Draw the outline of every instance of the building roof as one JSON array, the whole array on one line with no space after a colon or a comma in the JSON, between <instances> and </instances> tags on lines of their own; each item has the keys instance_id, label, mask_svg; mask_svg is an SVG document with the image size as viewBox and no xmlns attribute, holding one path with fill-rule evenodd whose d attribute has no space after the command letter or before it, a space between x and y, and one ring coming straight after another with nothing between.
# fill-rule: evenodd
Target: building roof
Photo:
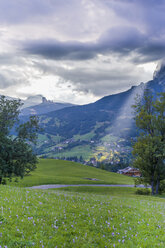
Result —
<instances>
[{"instance_id":1,"label":"building roof","mask_svg":"<svg viewBox=\"0 0 165 248\"><path fill-rule=\"evenodd\" d=\"M131 167L126 167L126 168L118 170L118 173L122 173L135 172L139 172L139 169Z\"/></svg>"}]
</instances>

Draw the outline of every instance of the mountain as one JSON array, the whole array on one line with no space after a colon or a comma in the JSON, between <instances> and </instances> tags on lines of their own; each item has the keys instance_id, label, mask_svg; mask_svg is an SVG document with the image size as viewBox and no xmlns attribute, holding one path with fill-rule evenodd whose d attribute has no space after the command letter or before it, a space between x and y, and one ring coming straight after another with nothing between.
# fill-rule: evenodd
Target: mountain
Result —
<instances>
[{"instance_id":1,"label":"mountain","mask_svg":"<svg viewBox=\"0 0 165 248\"><path fill-rule=\"evenodd\" d=\"M26 108L41 104L43 101L44 97L41 95L33 95L35 96L30 96L25 100L21 100L23 104L22 108Z\"/></svg>"},{"instance_id":2,"label":"mountain","mask_svg":"<svg viewBox=\"0 0 165 248\"><path fill-rule=\"evenodd\" d=\"M94 161L97 160L101 161L106 160L115 163L123 160L128 161L131 153L131 143L137 133L133 119L133 114L132 105L137 94L142 97L145 89L150 88L155 98L158 93L165 91L165 65L163 64L156 71L152 80L146 83L142 83L138 86L134 86L130 89L124 92L117 94L106 96L94 103L80 106L74 106L51 112L40 116L40 125L44 131L39 134L39 142L36 148L37 153L46 157L64 158L79 156L86 160L90 160Z\"/></svg>"},{"instance_id":3,"label":"mountain","mask_svg":"<svg viewBox=\"0 0 165 248\"><path fill-rule=\"evenodd\" d=\"M157 66L156 70L154 71L153 78L154 80L158 80L160 84L162 80L163 82L165 78L165 60L164 60L160 62Z\"/></svg>"},{"instance_id":4,"label":"mountain","mask_svg":"<svg viewBox=\"0 0 165 248\"><path fill-rule=\"evenodd\" d=\"M28 98L28 99L24 101L24 103L23 107L21 111L21 115L27 116L32 115L38 115L43 114L54 111L65 108L72 106L73 106L73 104L67 103L63 103L55 102L48 100L44 97L40 95L36 95L38 96L32 96Z\"/></svg>"},{"instance_id":5,"label":"mountain","mask_svg":"<svg viewBox=\"0 0 165 248\"><path fill-rule=\"evenodd\" d=\"M132 117L131 113L131 105L133 104L133 100L136 94L141 94L144 90L144 85L142 84L138 87L133 87L127 91L122 93L104 97L96 102L91 104L79 106L69 107L69 108L51 112L45 115L40 117L42 124L42 120L49 119L44 126L45 132L49 132L51 134L58 134L65 137L70 138L74 135L78 134L81 135L85 134L93 130L98 123L100 127L101 126L107 127L113 124L116 120L116 118L128 118Z\"/></svg>"},{"instance_id":6,"label":"mountain","mask_svg":"<svg viewBox=\"0 0 165 248\"><path fill-rule=\"evenodd\" d=\"M64 102L64 103L59 102L55 102L45 99L47 98L41 95L36 95L34 96L30 96L25 100L20 99L22 103L20 116L24 116L37 115L45 114L50 112L65 108L73 106L76 106L73 104ZM9 100L18 100L18 98L11 97L9 96L4 96Z\"/></svg>"}]
</instances>

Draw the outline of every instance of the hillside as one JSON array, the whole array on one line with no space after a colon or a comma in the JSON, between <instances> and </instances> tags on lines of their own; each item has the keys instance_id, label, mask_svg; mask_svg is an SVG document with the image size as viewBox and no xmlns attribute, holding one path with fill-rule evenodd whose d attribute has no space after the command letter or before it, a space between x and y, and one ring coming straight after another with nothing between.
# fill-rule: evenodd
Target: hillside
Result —
<instances>
[{"instance_id":1,"label":"hillside","mask_svg":"<svg viewBox=\"0 0 165 248\"><path fill-rule=\"evenodd\" d=\"M88 159L94 156L94 152L100 154L100 150L107 145L108 151L104 150L110 154L110 148L113 154L118 152L118 144L123 148L119 149L124 152L127 150L127 145L130 145L130 139L127 138L131 131L134 134L130 128L133 124L132 120L131 107L135 95L143 90L144 86L142 84L141 86L133 88L125 92L118 94L105 97L94 103L86 105L71 107L57 111L51 112L45 115L40 115L40 124L44 131L39 135L39 144L37 148L37 153L40 154L51 157L68 157L81 156L85 159ZM127 102L129 98L129 107ZM122 126L120 120L122 118ZM80 153L80 150L85 152ZM96 151L99 146L100 148Z\"/></svg>"},{"instance_id":2,"label":"hillside","mask_svg":"<svg viewBox=\"0 0 165 248\"><path fill-rule=\"evenodd\" d=\"M39 104L32 106L24 108L21 111L21 115L25 116L34 115L39 115L47 113L58 110L69 107L73 106L73 104L65 103L60 103L47 100L43 100L43 102Z\"/></svg>"},{"instance_id":3,"label":"hillside","mask_svg":"<svg viewBox=\"0 0 165 248\"><path fill-rule=\"evenodd\" d=\"M57 160L51 159L41 159L40 161L39 159L39 164L37 165L37 169L29 175L24 177L24 179L20 180L19 179L19 183L15 183L15 185L23 186L28 187L26 186L31 186L45 184L133 184L133 179L129 177L121 175L115 173L111 173L103 170L87 166L81 164L68 161ZM89 180L91 179L98 179L96 180Z\"/></svg>"},{"instance_id":4,"label":"hillside","mask_svg":"<svg viewBox=\"0 0 165 248\"><path fill-rule=\"evenodd\" d=\"M146 88L150 88L155 98L159 92L165 92L165 78L164 67L162 67L154 73L154 79L146 83L142 83L138 86L134 86L130 89L124 92L118 94L106 96L95 102L90 104L79 106L74 106L51 112L40 116L40 124L43 130L39 135L38 144L36 148L36 153L44 157L65 158L74 160L77 158L95 163L95 161L107 161L113 163L123 162L128 163L131 157L131 143L137 134L133 119L133 111L131 107L137 94L143 97L143 93Z\"/></svg>"}]
</instances>

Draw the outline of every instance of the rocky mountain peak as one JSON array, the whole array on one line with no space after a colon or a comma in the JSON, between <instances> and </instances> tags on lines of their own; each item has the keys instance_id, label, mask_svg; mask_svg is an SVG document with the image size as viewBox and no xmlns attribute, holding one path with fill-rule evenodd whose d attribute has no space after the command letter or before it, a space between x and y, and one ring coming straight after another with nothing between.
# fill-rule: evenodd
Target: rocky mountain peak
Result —
<instances>
[{"instance_id":1,"label":"rocky mountain peak","mask_svg":"<svg viewBox=\"0 0 165 248\"><path fill-rule=\"evenodd\" d=\"M45 98L47 97L42 97L42 103L47 103L49 101Z\"/></svg>"},{"instance_id":2,"label":"rocky mountain peak","mask_svg":"<svg viewBox=\"0 0 165 248\"><path fill-rule=\"evenodd\" d=\"M34 96L30 96L25 100L22 102L24 103L23 108L25 108L37 105L43 103L47 102L47 99L41 95L32 95Z\"/></svg>"},{"instance_id":3,"label":"rocky mountain peak","mask_svg":"<svg viewBox=\"0 0 165 248\"><path fill-rule=\"evenodd\" d=\"M160 62L159 62L157 66L155 71L154 72L153 77L154 81L156 79L160 80L164 79L165 81L165 59L164 59Z\"/></svg>"}]
</instances>

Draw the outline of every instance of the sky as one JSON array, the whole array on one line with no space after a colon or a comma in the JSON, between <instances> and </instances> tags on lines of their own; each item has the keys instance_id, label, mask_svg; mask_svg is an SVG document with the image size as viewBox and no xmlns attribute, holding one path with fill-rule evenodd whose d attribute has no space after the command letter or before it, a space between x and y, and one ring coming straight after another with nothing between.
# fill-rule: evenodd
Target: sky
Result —
<instances>
[{"instance_id":1,"label":"sky","mask_svg":"<svg viewBox=\"0 0 165 248\"><path fill-rule=\"evenodd\" d=\"M157 63L165 58L165 0L30 0L20 0L14 1L4 0L0 0L0 94L21 98L23 99L31 95L41 94L47 98L54 101L67 102L78 104L84 104L95 101L103 96L117 93L128 89L133 85L137 85L142 82L146 82L152 79Z\"/></svg>"}]
</instances>

